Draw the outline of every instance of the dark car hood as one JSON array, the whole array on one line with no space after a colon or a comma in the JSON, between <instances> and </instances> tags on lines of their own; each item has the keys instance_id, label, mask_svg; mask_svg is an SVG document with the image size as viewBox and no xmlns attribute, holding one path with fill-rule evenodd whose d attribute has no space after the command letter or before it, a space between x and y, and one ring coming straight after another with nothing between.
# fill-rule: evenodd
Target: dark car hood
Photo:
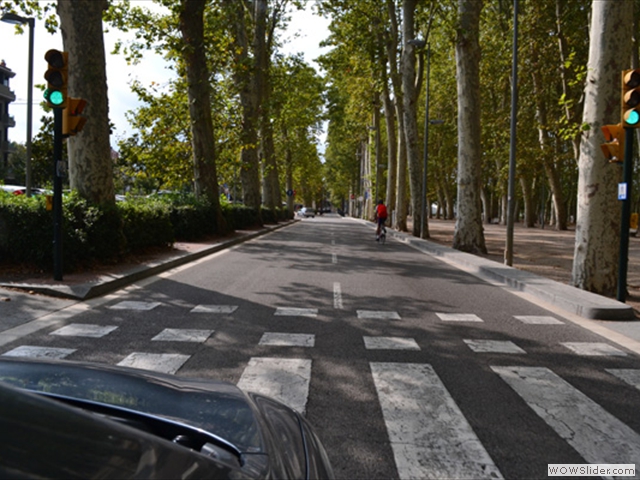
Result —
<instances>
[{"instance_id":1,"label":"dark car hood","mask_svg":"<svg viewBox=\"0 0 640 480\"><path fill-rule=\"evenodd\" d=\"M227 440L244 453L265 453L265 446L252 404L245 393L232 384L219 381L192 379L133 369L86 363L6 358L0 358L0 381L28 390L103 403L164 417L203 429Z\"/></svg>"},{"instance_id":2,"label":"dark car hood","mask_svg":"<svg viewBox=\"0 0 640 480\"><path fill-rule=\"evenodd\" d=\"M123 367L69 361L0 357L0 381L30 391L110 405L168 419L204 430L230 443L243 454L248 463L246 467L259 477L270 478L333 478L330 463L322 444L304 418L280 402L257 394L244 392L231 383L205 379L194 379Z\"/></svg>"}]
</instances>

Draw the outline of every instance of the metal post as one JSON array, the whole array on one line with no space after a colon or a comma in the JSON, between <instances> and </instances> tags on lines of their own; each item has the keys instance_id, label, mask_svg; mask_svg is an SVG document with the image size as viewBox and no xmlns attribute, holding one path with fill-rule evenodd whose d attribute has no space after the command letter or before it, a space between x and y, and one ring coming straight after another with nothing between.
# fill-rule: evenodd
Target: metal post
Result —
<instances>
[{"instance_id":1,"label":"metal post","mask_svg":"<svg viewBox=\"0 0 640 480\"><path fill-rule=\"evenodd\" d=\"M504 256L505 264L512 267L513 261L514 225L515 203L515 181L516 159L516 137L517 115L518 88L517 81L517 65L518 57L517 53L518 21L517 17L518 13L518 0L514 0L513 40L512 71L512 103L511 107L510 142L509 174L508 179L508 201L507 218L506 241Z\"/></svg>"},{"instance_id":2,"label":"metal post","mask_svg":"<svg viewBox=\"0 0 640 480\"><path fill-rule=\"evenodd\" d=\"M26 152L26 162L25 166L26 172L26 195L31 197L32 183L32 140L33 96L33 79L34 57L34 42L35 18L28 18L29 32L29 54L28 81L27 104L27 129Z\"/></svg>"},{"instance_id":3,"label":"metal post","mask_svg":"<svg viewBox=\"0 0 640 480\"><path fill-rule=\"evenodd\" d=\"M428 236L425 230L426 220L427 171L428 159L428 148L429 122L430 68L430 43L427 47L426 72L425 93L424 141L423 154L423 171L421 205L421 219L420 238L424 239Z\"/></svg>"},{"instance_id":4,"label":"metal post","mask_svg":"<svg viewBox=\"0 0 640 480\"><path fill-rule=\"evenodd\" d=\"M623 182L626 183L626 196L622 201L619 264L617 292L617 299L625 303L627 291L627 277L628 261L630 220L633 176L633 146L635 129L631 128L625 128L625 144L623 168L624 172L623 177Z\"/></svg>"},{"instance_id":5,"label":"metal post","mask_svg":"<svg viewBox=\"0 0 640 480\"><path fill-rule=\"evenodd\" d=\"M54 272L54 280L59 281L63 280L63 274L62 223L63 219L62 204L62 177L63 173L62 162L62 108L54 108L54 138L53 161L53 185L54 189L53 202L53 250Z\"/></svg>"}]
</instances>

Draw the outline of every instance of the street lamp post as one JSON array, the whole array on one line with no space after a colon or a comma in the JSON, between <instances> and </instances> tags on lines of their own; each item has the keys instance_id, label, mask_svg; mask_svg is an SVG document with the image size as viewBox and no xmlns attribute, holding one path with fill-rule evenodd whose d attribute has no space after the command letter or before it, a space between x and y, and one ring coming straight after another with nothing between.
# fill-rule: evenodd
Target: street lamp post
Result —
<instances>
[{"instance_id":1,"label":"street lamp post","mask_svg":"<svg viewBox=\"0 0 640 480\"><path fill-rule=\"evenodd\" d=\"M30 17L24 17L11 13L4 13L0 19L1 21L12 24L28 24L29 28L29 53L27 105L27 128L26 151L25 173L26 195L31 197L32 183L32 171L31 167L32 153L32 128L33 106L33 78L34 56L34 35L35 19Z\"/></svg>"}]
</instances>

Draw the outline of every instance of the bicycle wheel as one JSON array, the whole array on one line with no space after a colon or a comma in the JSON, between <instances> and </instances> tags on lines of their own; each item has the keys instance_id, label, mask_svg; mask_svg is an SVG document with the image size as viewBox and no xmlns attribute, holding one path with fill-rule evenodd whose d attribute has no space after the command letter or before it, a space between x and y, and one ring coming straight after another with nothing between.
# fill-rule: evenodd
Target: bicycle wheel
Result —
<instances>
[{"instance_id":1,"label":"bicycle wheel","mask_svg":"<svg viewBox=\"0 0 640 480\"><path fill-rule=\"evenodd\" d=\"M384 229L381 231L380 240L381 244L385 244L386 240L386 229Z\"/></svg>"}]
</instances>

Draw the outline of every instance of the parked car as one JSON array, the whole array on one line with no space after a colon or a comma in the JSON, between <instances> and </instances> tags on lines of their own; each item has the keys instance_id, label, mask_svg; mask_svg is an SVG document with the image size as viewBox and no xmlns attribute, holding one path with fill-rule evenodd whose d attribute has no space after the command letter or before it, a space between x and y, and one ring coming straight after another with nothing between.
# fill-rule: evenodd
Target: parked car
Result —
<instances>
[{"instance_id":1,"label":"parked car","mask_svg":"<svg viewBox=\"0 0 640 480\"><path fill-rule=\"evenodd\" d=\"M313 208L307 207L303 207L298 211L298 215L304 217L310 217L314 218L316 214L316 212Z\"/></svg>"},{"instance_id":2,"label":"parked car","mask_svg":"<svg viewBox=\"0 0 640 480\"><path fill-rule=\"evenodd\" d=\"M238 479L333 478L333 473L325 450L313 429L301 415L278 401L254 393L245 393L230 383L181 377L120 367L63 361L0 357L0 478L199 478Z\"/></svg>"},{"instance_id":3,"label":"parked car","mask_svg":"<svg viewBox=\"0 0 640 480\"><path fill-rule=\"evenodd\" d=\"M24 186L10 185L0 185L0 190L16 195L21 195L26 193L26 187Z\"/></svg>"}]
</instances>

